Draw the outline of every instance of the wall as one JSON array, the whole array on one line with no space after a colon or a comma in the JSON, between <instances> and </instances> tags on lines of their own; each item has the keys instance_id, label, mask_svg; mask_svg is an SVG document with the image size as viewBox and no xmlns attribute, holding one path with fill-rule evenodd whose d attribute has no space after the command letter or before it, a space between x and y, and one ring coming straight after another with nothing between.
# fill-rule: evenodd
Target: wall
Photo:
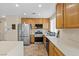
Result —
<instances>
[{"instance_id":1,"label":"wall","mask_svg":"<svg viewBox=\"0 0 79 59\"><path fill-rule=\"evenodd\" d=\"M18 35L17 37L18 32L17 29L17 25L20 21L20 18L16 17L6 17L5 22L6 23L5 27L6 25L5 29L6 27L5 32L5 40L12 41L17 41L18 39ZM16 24L16 29L14 30L12 30L12 24Z\"/></svg>"},{"instance_id":2,"label":"wall","mask_svg":"<svg viewBox=\"0 0 79 59\"><path fill-rule=\"evenodd\" d=\"M55 24L56 25L55 19L56 21L56 18L52 18L54 19L50 19L50 30L51 32L55 32L56 28Z\"/></svg>"},{"instance_id":3,"label":"wall","mask_svg":"<svg viewBox=\"0 0 79 59\"><path fill-rule=\"evenodd\" d=\"M52 18L50 18L50 31L52 32L56 32L57 34L56 23L56 18L54 17Z\"/></svg>"},{"instance_id":4,"label":"wall","mask_svg":"<svg viewBox=\"0 0 79 59\"><path fill-rule=\"evenodd\" d=\"M0 41L4 40L4 23L5 19L4 18L0 18Z\"/></svg>"},{"instance_id":5,"label":"wall","mask_svg":"<svg viewBox=\"0 0 79 59\"><path fill-rule=\"evenodd\" d=\"M16 35L18 34L17 29L17 24L20 23L20 18L12 16L4 18L4 22L3 20L4 26L1 27L4 27L4 39L1 40L12 41L17 41L18 40L18 36ZM14 30L12 30L12 24L16 24L16 29Z\"/></svg>"}]
</instances>

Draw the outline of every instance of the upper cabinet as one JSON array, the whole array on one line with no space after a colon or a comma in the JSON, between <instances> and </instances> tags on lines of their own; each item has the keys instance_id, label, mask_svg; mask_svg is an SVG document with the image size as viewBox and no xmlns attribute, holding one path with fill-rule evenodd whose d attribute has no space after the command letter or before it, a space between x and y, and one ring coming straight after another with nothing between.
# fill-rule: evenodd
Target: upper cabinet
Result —
<instances>
[{"instance_id":1,"label":"upper cabinet","mask_svg":"<svg viewBox=\"0 0 79 59\"><path fill-rule=\"evenodd\" d=\"M74 4L76 3L70 4L72 3L69 3L65 4L57 4L57 15L56 13L57 17L56 16L57 20L56 18L57 24L56 22L57 26L55 27L60 28L79 28L79 4ZM63 11L61 11L61 8L62 8ZM60 5L61 7L59 7ZM63 6L61 6L61 5L62 5Z\"/></svg>"},{"instance_id":2,"label":"upper cabinet","mask_svg":"<svg viewBox=\"0 0 79 59\"><path fill-rule=\"evenodd\" d=\"M79 4L65 4L64 7L64 27L67 28L79 28Z\"/></svg>"},{"instance_id":3,"label":"upper cabinet","mask_svg":"<svg viewBox=\"0 0 79 59\"><path fill-rule=\"evenodd\" d=\"M21 23L25 23L28 24L35 23L29 18L25 19L27 18L21 18Z\"/></svg>"},{"instance_id":4,"label":"upper cabinet","mask_svg":"<svg viewBox=\"0 0 79 59\"><path fill-rule=\"evenodd\" d=\"M43 24L43 29L48 30L50 29L50 22L49 18L21 18L21 23L32 24L32 28L35 29L35 24Z\"/></svg>"},{"instance_id":5,"label":"upper cabinet","mask_svg":"<svg viewBox=\"0 0 79 59\"><path fill-rule=\"evenodd\" d=\"M49 49L48 55L51 56L64 56L64 55L53 43L49 41L49 47L48 51Z\"/></svg>"},{"instance_id":6,"label":"upper cabinet","mask_svg":"<svg viewBox=\"0 0 79 59\"><path fill-rule=\"evenodd\" d=\"M56 9L56 20L57 18L56 23L56 27L59 28L63 28L63 4L57 4Z\"/></svg>"},{"instance_id":7,"label":"upper cabinet","mask_svg":"<svg viewBox=\"0 0 79 59\"><path fill-rule=\"evenodd\" d=\"M43 29L49 30L50 28L50 21L47 17L47 19L43 19Z\"/></svg>"},{"instance_id":8,"label":"upper cabinet","mask_svg":"<svg viewBox=\"0 0 79 59\"><path fill-rule=\"evenodd\" d=\"M35 24L42 24L43 23L42 18L38 18L34 19L35 21L34 20Z\"/></svg>"}]
</instances>

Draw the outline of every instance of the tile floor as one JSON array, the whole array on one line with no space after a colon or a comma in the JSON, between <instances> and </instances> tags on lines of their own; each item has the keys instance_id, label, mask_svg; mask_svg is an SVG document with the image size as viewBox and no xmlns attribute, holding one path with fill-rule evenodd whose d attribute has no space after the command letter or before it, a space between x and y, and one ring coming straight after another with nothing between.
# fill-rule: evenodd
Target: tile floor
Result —
<instances>
[{"instance_id":1,"label":"tile floor","mask_svg":"<svg viewBox=\"0 0 79 59\"><path fill-rule=\"evenodd\" d=\"M35 44L31 44L28 46L24 46L24 55L27 56L48 56L46 49L47 48L45 48L43 43L39 42L38 43L36 42Z\"/></svg>"}]
</instances>

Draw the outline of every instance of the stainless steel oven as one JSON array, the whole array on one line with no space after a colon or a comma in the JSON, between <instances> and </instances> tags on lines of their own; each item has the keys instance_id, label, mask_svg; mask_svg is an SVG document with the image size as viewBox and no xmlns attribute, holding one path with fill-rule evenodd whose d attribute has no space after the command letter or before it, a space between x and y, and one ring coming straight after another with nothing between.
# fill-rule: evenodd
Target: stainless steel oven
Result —
<instances>
[{"instance_id":1,"label":"stainless steel oven","mask_svg":"<svg viewBox=\"0 0 79 59\"><path fill-rule=\"evenodd\" d=\"M42 29L36 29L35 34L35 42L43 42L43 33Z\"/></svg>"}]
</instances>

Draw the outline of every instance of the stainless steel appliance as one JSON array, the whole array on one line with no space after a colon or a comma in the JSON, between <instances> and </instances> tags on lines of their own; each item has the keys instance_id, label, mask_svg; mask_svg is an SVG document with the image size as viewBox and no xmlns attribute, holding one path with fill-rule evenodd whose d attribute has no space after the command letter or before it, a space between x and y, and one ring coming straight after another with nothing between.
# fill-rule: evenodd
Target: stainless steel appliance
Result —
<instances>
[{"instance_id":1,"label":"stainless steel appliance","mask_svg":"<svg viewBox=\"0 0 79 59\"><path fill-rule=\"evenodd\" d=\"M19 41L23 41L24 43L24 45L29 45L30 43L30 37L31 25L29 24L18 24L18 39Z\"/></svg>"},{"instance_id":2,"label":"stainless steel appliance","mask_svg":"<svg viewBox=\"0 0 79 59\"><path fill-rule=\"evenodd\" d=\"M35 32L35 42L43 42L43 30L41 29L36 29Z\"/></svg>"},{"instance_id":3,"label":"stainless steel appliance","mask_svg":"<svg viewBox=\"0 0 79 59\"><path fill-rule=\"evenodd\" d=\"M46 37L46 48L48 54L49 48L49 41Z\"/></svg>"},{"instance_id":4,"label":"stainless steel appliance","mask_svg":"<svg viewBox=\"0 0 79 59\"><path fill-rule=\"evenodd\" d=\"M35 29L35 37L43 37L43 29Z\"/></svg>"}]
</instances>

